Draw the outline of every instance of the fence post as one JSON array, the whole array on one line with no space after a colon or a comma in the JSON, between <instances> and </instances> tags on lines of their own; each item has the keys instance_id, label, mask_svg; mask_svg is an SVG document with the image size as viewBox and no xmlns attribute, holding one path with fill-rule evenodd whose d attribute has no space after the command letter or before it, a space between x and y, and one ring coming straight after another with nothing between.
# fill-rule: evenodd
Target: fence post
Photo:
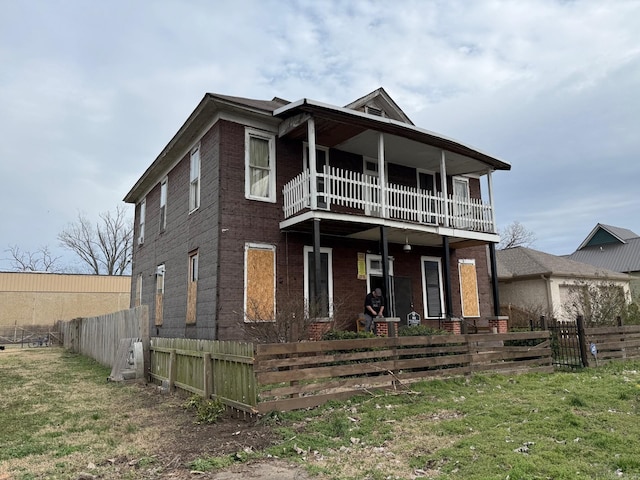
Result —
<instances>
[{"instance_id":1,"label":"fence post","mask_svg":"<svg viewBox=\"0 0 640 480\"><path fill-rule=\"evenodd\" d=\"M175 386L177 365L176 364L176 352L175 348L170 350L169 369L169 386L168 384L169 391L173 391Z\"/></svg>"},{"instance_id":2,"label":"fence post","mask_svg":"<svg viewBox=\"0 0 640 480\"><path fill-rule=\"evenodd\" d=\"M213 380L212 376L211 357L211 353L205 352L203 355L203 373L204 377L203 382L204 394L204 398L208 400L211 398L212 392L212 388Z\"/></svg>"},{"instance_id":3,"label":"fence post","mask_svg":"<svg viewBox=\"0 0 640 480\"><path fill-rule=\"evenodd\" d=\"M616 319L617 325L618 327L622 327L623 325L622 317L621 316L617 316Z\"/></svg>"},{"instance_id":4,"label":"fence post","mask_svg":"<svg viewBox=\"0 0 640 480\"><path fill-rule=\"evenodd\" d=\"M584 320L582 315L578 315L576 319L578 339L581 358L582 366L587 367L589 366L589 362L587 353L586 336L584 326Z\"/></svg>"},{"instance_id":5,"label":"fence post","mask_svg":"<svg viewBox=\"0 0 640 480\"><path fill-rule=\"evenodd\" d=\"M540 325L542 330L546 330L548 329L546 321L546 319L545 315L541 315L540 318Z\"/></svg>"}]
</instances>

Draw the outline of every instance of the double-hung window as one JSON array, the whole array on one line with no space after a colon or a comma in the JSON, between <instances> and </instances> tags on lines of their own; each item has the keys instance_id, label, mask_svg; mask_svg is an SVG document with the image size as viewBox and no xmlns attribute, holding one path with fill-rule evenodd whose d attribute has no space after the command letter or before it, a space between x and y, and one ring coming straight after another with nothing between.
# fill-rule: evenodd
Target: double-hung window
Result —
<instances>
[{"instance_id":1,"label":"double-hung window","mask_svg":"<svg viewBox=\"0 0 640 480\"><path fill-rule=\"evenodd\" d=\"M249 322L266 321L274 321L276 308L275 298L276 284L276 247L268 244L262 244L246 243L245 248L245 286L244 291L245 321Z\"/></svg>"},{"instance_id":2,"label":"double-hung window","mask_svg":"<svg viewBox=\"0 0 640 480\"><path fill-rule=\"evenodd\" d=\"M166 177L161 181L160 192L160 232L164 231L166 227L166 216L167 200L167 196L168 178Z\"/></svg>"},{"instance_id":3,"label":"double-hung window","mask_svg":"<svg viewBox=\"0 0 640 480\"><path fill-rule=\"evenodd\" d=\"M189 202L189 212L191 213L200 207L200 172L201 168L200 145L198 145L192 149L190 155L190 179Z\"/></svg>"},{"instance_id":4,"label":"double-hung window","mask_svg":"<svg viewBox=\"0 0 640 480\"><path fill-rule=\"evenodd\" d=\"M250 128L245 128L245 197L249 199L272 202L276 202L275 189L276 191L275 176L275 136L271 134Z\"/></svg>"},{"instance_id":5,"label":"double-hung window","mask_svg":"<svg viewBox=\"0 0 640 480\"><path fill-rule=\"evenodd\" d=\"M444 298L442 286L443 284L442 280L441 259L433 257L422 257L421 261L423 292L423 301L425 318L442 318L444 313Z\"/></svg>"}]
</instances>

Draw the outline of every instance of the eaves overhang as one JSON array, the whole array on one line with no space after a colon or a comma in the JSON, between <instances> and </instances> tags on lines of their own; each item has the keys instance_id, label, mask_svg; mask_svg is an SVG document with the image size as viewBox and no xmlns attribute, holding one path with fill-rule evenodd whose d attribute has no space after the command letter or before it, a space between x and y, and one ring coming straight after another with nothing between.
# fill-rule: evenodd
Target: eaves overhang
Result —
<instances>
[{"instance_id":1,"label":"eaves overhang","mask_svg":"<svg viewBox=\"0 0 640 480\"><path fill-rule=\"evenodd\" d=\"M306 113L313 117L322 118L339 122L365 130L373 130L398 136L436 147L446 151L453 152L482 162L495 170L510 170L511 166L509 163L487 154L473 147L464 144L458 141L444 136L403 122L350 109L331 105L304 98L277 109L273 112L274 116L283 119Z\"/></svg>"},{"instance_id":2,"label":"eaves overhang","mask_svg":"<svg viewBox=\"0 0 640 480\"><path fill-rule=\"evenodd\" d=\"M209 125L218 113L239 114L251 118L259 118L261 122L266 122L276 125L281 121L273 117L273 108L262 108L256 105L247 104L243 99L218 95L210 93L206 93L200 102L181 127L173 137L125 196L123 200L127 203L137 203L161 180L161 176L174 164L181 159L177 156L181 156L187 149L192 147L203 133L203 129Z\"/></svg>"}]
</instances>

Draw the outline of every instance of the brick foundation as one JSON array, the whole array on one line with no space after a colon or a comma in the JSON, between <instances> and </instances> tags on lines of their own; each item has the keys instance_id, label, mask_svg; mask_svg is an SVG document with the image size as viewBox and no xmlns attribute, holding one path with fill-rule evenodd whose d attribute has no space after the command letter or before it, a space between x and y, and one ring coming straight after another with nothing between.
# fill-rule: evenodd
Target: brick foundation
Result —
<instances>
[{"instance_id":1,"label":"brick foundation","mask_svg":"<svg viewBox=\"0 0 640 480\"><path fill-rule=\"evenodd\" d=\"M441 324L441 328L449 333L458 335L462 333L461 328L461 320L455 318L448 319L442 320Z\"/></svg>"},{"instance_id":2,"label":"brick foundation","mask_svg":"<svg viewBox=\"0 0 640 480\"><path fill-rule=\"evenodd\" d=\"M323 335L331 330L333 323L330 321L317 321L319 322L314 322L310 324L308 328L309 340L313 341L317 341L321 340Z\"/></svg>"}]
</instances>

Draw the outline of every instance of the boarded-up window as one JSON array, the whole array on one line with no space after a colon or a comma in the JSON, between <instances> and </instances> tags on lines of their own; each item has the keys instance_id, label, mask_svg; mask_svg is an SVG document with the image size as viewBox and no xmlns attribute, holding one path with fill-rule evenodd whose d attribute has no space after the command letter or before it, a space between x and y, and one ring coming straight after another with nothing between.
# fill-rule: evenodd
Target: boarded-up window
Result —
<instances>
[{"instance_id":1,"label":"boarded-up window","mask_svg":"<svg viewBox=\"0 0 640 480\"><path fill-rule=\"evenodd\" d=\"M142 291L142 275L141 273L137 275L136 282L136 288L135 293L134 306L137 307L141 305Z\"/></svg>"},{"instance_id":2,"label":"boarded-up window","mask_svg":"<svg viewBox=\"0 0 640 480\"><path fill-rule=\"evenodd\" d=\"M163 323L163 305L164 289L165 265L159 265L156 269L156 287L155 310L155 325L160 327Z\"/></svg>"},{"instance_id":3,"label":"boarded-up window","mask_svg":"<svg viewBox=\"0 0 640 480\"><path fill-rule=\"evenodd\" d=\"M197 289L199 260L198 252L194 251L189 254L189 276L187 284L187 301L186 324L195 324L196 322Z\"/></svg>"},{"instance_id":4,"label":"boarded-up window","mask_svg":"<svg viewBox=\"0 0 640 480\"><path fill-rule=\"evenodd\" d=\"M463 317L480 317L477 278L475 260L471 259L463 259L459 261L459 271L462 306L462 313Z\"/></svg>"},{"instance_id":5,"label":"boarded-up window","mask_svg":"<svg viewBox=\"0 0 640 480\"><path fill-rule=\"evenodd\" d=\"M275 316L275 248L273 245L255 244L246 244L245 249L245 321L273 321Z\"/></svg>"}]
</instances>

